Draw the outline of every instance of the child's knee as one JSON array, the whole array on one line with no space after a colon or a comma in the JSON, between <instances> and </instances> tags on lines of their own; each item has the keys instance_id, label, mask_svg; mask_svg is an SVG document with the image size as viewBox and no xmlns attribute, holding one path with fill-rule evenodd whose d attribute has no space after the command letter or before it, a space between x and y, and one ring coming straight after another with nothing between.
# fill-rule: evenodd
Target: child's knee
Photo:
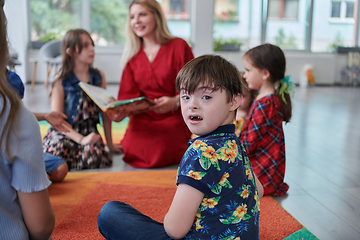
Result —
<instances>
[{"instance_id":1,"label":"child's knee","mask_svg":"<svg viewBox=\"0 0 360 240\"><path fill-rule=\"evenodd\" d=\"M61 182L66 176L68 172L68 167L66 163L64 162L63 161L50 175L50 179L51 181L56 183L57 182Z\"/></svg>"}]
</instances>

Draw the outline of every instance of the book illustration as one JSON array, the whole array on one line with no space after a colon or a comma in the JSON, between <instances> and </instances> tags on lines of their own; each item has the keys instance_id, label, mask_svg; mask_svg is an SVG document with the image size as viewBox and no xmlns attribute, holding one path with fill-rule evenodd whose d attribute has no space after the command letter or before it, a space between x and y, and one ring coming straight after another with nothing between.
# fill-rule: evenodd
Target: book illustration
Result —
<instances>
[{"instance_id":1,"label":"book illustration","mask_svg":"<svg viewBox=\"0 0 360 240\"><path fill-rule=\"evenodd\" d=\"M150 106L156 105L153 101L144 97L139 97L131 99L123 100L116 100L107 90L97 86L91 85L87 83L79 82L79 85L83 90L94 102L102 111L114 111L112 112L128 111L132 115L144 112L148 110Z\"/></svg>"}]
</instances>

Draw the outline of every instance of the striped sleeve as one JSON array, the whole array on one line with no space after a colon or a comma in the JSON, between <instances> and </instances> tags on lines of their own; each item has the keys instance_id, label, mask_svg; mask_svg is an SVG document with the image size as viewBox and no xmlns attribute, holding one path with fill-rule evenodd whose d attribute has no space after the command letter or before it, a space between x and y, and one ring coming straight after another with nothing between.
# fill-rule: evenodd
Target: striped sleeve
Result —
<instances>
[{"instance_id":1,"label":"striped sleeve","mask_svg":"<svg viewBox=\"0 0 360 240\"><path fill-rule=\"evenodd\" d=\"M51 183L47 177L42 148L42 143L39 125L33 113L29 111L21 104L22 109L18 111L16 128L10 138L10 150L14 155L14 162L12 166L12 177L11 184L14 189L27 193L40 191L46 189Z\"/></svg>"}]
</instances>

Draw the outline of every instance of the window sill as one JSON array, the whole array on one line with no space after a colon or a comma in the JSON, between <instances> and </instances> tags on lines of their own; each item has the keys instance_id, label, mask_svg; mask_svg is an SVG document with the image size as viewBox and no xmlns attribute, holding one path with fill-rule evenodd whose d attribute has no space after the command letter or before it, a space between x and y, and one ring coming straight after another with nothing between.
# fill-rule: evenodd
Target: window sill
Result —
<instances>
[{"instance_id":1,"label":"window sill","mask_svg":"<svg viewBox=\"0 0 360 240\"><path fill-rule=\"evenodd\" d=\"M355 22L353 18L345 19L347 18L329 18L328 21L330 23L346 24L354 24Z\"/></svg>"}]
</instances>

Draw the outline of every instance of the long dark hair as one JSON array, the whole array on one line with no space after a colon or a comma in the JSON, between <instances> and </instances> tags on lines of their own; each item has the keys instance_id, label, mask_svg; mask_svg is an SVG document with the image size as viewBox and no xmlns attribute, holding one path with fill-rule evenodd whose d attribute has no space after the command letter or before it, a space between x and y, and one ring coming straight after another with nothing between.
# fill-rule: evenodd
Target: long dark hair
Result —
<instances>
[{"instance_id":1,"label":"long dark hair","mask_svg":"<svg viewBox=\"0 0 360 240\"><path fill-rule=\"evenodd\" d=\"M252 65L261 70L266 69L270 74L270 80L274 83L278 83L277 89L276 87L275 92L280 97L282 109L284 117L284 122L289 122L291 118L292 114L292 108L291 99L289 93L284 93L285 100L279 95L279 91L281 86L284 82L279 80L283 80L285 76L286 64L286 59L284 54L282 50L277 46L270 44L263 44L258 46L251 49L245 53L244 57L246 57L251 61Z\"/></svg>"},{"instance_id":2,"label":"long dark hair","mask_svg":"<svg viewBox=\"0 0 360 240\"><path fill-rule=\"evenodd\" d=\"M79 51L78 52L79 54L82 50L82 46L81 37L82 34L88 35L92 42L93 47L94 46L94 42L90 35L86 30L82 29L72 29L67 32L64 37L62 41L61 54L62 52L62 68L60 69L59 78L60 79L62 80L68 78L69 74L74 67L74 58L66 53L66 51L68 48L73 52Z\"/></svg>"}]
</instances>

